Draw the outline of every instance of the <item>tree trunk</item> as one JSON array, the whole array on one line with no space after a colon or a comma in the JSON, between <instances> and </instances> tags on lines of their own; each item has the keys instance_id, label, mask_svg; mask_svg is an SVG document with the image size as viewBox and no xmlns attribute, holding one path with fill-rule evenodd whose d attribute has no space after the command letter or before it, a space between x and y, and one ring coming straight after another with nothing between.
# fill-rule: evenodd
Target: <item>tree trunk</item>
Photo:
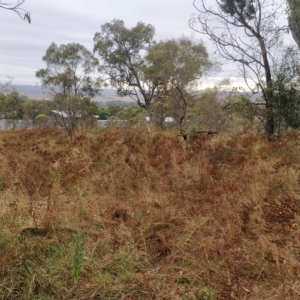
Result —
<instances>
[{"instance_id":1,"label":"tree trunk","mask_svg":"<svg viewBox=\"0 0 300 300\"><path fill-rule=\"evenodd\" d=\"M292 32L293 37L299 48L300 50L300 0L287 0L290 9L289 24L290 28Z\"/></svg>"},{"instance_id":2,"label":"tree trunk","mask_svg":"<svg viewBox=\"0 0 300 300\"><path fill-rule=\"evenodd\" d=\"M151 106L151 102L145 101L145 108L148 114L149 118L149 124L152 125L153 125L153 112Z\"/></svg>"},{"instance_id":3,"label":"tree trunk","mask_svg":"<svg viewBox=\"0 0 300 300\"><path fill-rule=\"evenodd\" d=\"M176 86L177 91L180 93L179 98L179 106L181 109L181 114L180 118L179 123L180 134L185 135L183 134L187 134L186 133L184 129L184 121L186 113L186 106L187 108L186 100L181 88Z\"/></svg>"},{"instance_id":4,"label":"tree trunk","mask_svg":"<svg viewBox=\"0 0 300 300\"><path fill-rule=\"evenodd\" d=\"M266 130L267 136L269 141L273 140L274 133L275 129L274 121L273 102L273 95L272 78L271 71L269 63L266 49L264 39L261 37L259 37L259 41L262 55L264 63L265 75L266 83L267 87L266 88L263 92L263 96L265 100L266 104Z\"/></svg>"}]
</instances>

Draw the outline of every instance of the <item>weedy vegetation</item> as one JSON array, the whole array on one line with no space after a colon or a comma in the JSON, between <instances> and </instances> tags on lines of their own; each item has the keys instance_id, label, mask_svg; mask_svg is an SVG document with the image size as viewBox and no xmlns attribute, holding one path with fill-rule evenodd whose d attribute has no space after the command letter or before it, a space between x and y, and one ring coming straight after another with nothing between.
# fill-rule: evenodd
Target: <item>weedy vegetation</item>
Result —
<instances>
[{"instance_id":1,"label":"weedy vegetation","mask_svg":"<svg viewBox=\"0 0 300 300\"><path fill-rule=\"evenodd\" d=\"M138 128L116 127L76 133L71 141L64 131L49 129L0 132L0 299L162 299L166 300L267 299L299 299L300 295L300 216L300 155L300 132L289 130L270 143L249 125L239 132L215 135L200 134L191 136L185 141L174 132L154 130L150 132L142 126Z\"/></svg>"}]
</instances>

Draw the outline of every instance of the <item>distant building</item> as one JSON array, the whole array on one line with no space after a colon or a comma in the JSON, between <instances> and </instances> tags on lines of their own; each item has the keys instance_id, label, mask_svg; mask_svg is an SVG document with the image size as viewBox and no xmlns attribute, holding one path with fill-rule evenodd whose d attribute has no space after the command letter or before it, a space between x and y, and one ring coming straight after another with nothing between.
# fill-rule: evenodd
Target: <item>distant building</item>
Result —
<instances>
[{"instance_id":1,"label":"distant building","mask_svg":"<svg viewBox=\"0 0 300 300\"><path fill-rule=\"evenodd\" d=\"M0 122L0 130L20 129L31 129L35 126L33 126L33 121L31 120L17 120L5 119L1 119Z\"/></svg>"},{"instance_id":2,"label":"distant building","mask_svg":"<svg viewBox=\"0 0 300 300\"><path fill-rule=\"evenodd\" d=\"M66 112L65 111L51 110L52 113L60 116L64 118L69 118L70 115ZM81 118L81 114L78 112L76 112L74 117Z\"/></svg>"},{"instance_id":3,"label":"distant building","mask_svg":"<svg viewBox=\"0 0 300 300\"><path fill-rule=\"evenodd\" d=\"M166 123L170 123L174 122L174 118L170 117L165 117L164 122ZM148 121L149 123L149 119L150 120L148 116L146 118L147 123Z\"/></svg>"},{"instance_id":4,"label":"distant building","mask_svg":"<svg viewBox=\"0 0 300 300\"><path fill-rule=\"evenodd\" d=\"M164 121L166 123L170 123L174 122L174 118L170 117L166 117Z\"/></svg>"},{"instance_id":5,"label":"distant building","mask_svg":"<svg viewBox=\"0 0 300 300\"><path fill-rule=\"evenodd\" d=\"M108 127L109 123L108 120L97 120L98 126L103 127Z\"/></svg>"}]
</instances>

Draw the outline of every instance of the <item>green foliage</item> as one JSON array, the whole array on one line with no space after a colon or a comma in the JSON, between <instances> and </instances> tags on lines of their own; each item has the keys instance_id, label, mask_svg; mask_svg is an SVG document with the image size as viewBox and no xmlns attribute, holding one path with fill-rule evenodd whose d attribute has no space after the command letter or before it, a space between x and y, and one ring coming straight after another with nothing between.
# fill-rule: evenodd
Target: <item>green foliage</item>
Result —
<instances>
[{"instance_id":1,"label":"green foliage","mask_svg":"<svg viewBox=\"0 0 300 300\"><path fill-rule=\"evenodd\" d=\"M140 120L138 119L144 118L143 110L138 106L128 105L125 108L118 112L117 116L122 120L126 120L130 122L131 123L136 123Z\"/></svg>"},{"instance_id":2,"label":"green foliage","mask_svg":"<svg viewBox=\"0 0 300 300\"><path fill-rule=\"evenodd\" d=\"M278 128L284 128L288 127L295 128L300 128L300 95L299 91L295 86L287 84L287 79L284 75L280 75L273 83L274 93L274 101L275 117L276 123Z\"/></svg>"},{"instance_id":3,"label":"green foliage","mask_svg":"<svg viewBox=\"0 0 300 300\"><path fill-rule=\"evenodd\" d=\"M51 114L51 110L55 107L54 106L52 101L40 100L28 100L24 102L23 107L24 114L23 118L28 119L35 120L36 117L40 114L50 115Z\"/></svg>"},{"instance_id":4,"label":"green foliage","mask_svg":"<svg viewBox=\"0 0 300 300\"><path fill-rule=\"evenodd\" d=\"M35 119L35 123L40 127L41 127L45 126L49 119L49 118L50 117L45 114L40 114L36 116Z\"/></svg>"},{"instance_id":5,"label":"green foliage","mask_svg":"<svg viewBox=\"0 0 300 300\"><path fill-rule=\"evenodd\" d=\"M216 46L216 50L222 58L239 64L239 74L244 80L248 88L255 94L261 91L265 109L265 119L264 126L268 140L273 140L275 127L274 120L272 85L273 77L271 68L277 57L281 44L281 38L287 33L287 29L285 25L279 26L277 21L284 13L284 7L280 1L272 0L268 1L252 0L225 0L215 1L215 5L209 6L202 0L199 5L199 16L191 18L190 23L194 30L207 35Z\"/></svg>"},{"instance_id":6,"label":"green foliage","mask_svg":"<svg viewBox=\"0 0 300 300\"><path fill-rule=\"evenodd\" d=\"M195 137L197 135L198 129L195 125L191 125L193 126L190 126L188 134L189 134L189 137Z\"/></svg>"},{"instance_id":7,"label":"green foliage","mask_svg":"<svg viewBox=\"0 0 300 300\"><path fill-rule=\"evenodd\" d=\"M136 100L138 105L150 111L150 106L155 90L161 83L160 78L148 79L145 75L146 65L143 58L143 52L152 42L155 31L154 27L140 22L134 27L130 29L125 28L123 20L114 20L101 26L101 32L97 32L94 37L94 51L100 56L104 63L103 70L109 76L111 86L116 88L119 96L129 96Z\"/></svg>"},{"instance_id":8,"label":"green foliage","mask_svg":"<svg viewBox=\"0 0 300 300\"><path fill-rule=\"evenodd\" d=\"M53 101L54 107L58 112L58 114L56 118L56 122L65 128L71 139L74 133L78 128L79 124L86 126L93 125L95 120L94 115L97 115L98 108L97 105L88 98L82 98L77 96L69 97L61 95L56 95Z\"/></svg>"},{"instance_id":9,"label":"green foliage","mask_svg":"<svg viewBox=\"0 0 300 300\"><path fill-rule=\"evenodd\" d=\"M221 2L220 6L223 11L230 15L235 17L237 16L238 17L241 22L243 17L246 20L250 20L254 18L255 16L256 10L254 6L254 0L221 0Z\"/></svg>"},{"instance_id":10,"label":"green foliage","mask_svg":"<svg viewBox=\"0 0 300 300\"><path fill-rule=\"evenodd\" d=\"M284 129L289 127L297 129L300 128L300 95L299 91L300 83L300 78L299 63L300 55L297 49L296 50L288 46L283 52L282 58L280 62L274 67L274 71L275 75L272 85L273 89L273 98L274 114L276 125L278 129Z\"/></svg>"},{"instance_id":11,"label":"green foliage","mask_svg":"<svg viewBox=\"0 0 300 300\"><path fill-rule=\"evenodd\" d=\"M213 290L210 288L203 288L205 289L198 290L195 295L196 299L199 300L213 300L214 298L213 294Z\"/></svg>"},{"instance_id":12,"label":"green foliage","mask_svg":"<svg viewBox=\"0 0 300 300\"><path fill-rule=\"evenodd\" d=\"M222 103L218 96L218 89L207 89L204 93L194 99L194 105L189 107L187 113L187 117L190 121L189 123L191 128L196 127L198 131L210 131L219 132L225 120L223 116L224 112L222 109Z\"/></svg>"},{"instance_id":13,"label":"green foliage","mask_svg":"<svg viewBox=\"0 0 300 300\"><path fill-rule=\"evenodd\" d=\"M149 47L146 57L149 67L146 72L148 78L161 78L162 82L156 94L154 113L156 119L156 123L161 127L166 116L171 116L178 120L181 133L183 130L183 121L185 116L189 98L191 97L191 91L197 87L199 79L213 69L214 65L209 59L205 46L201 42L198 43L191 39L186 37L182 37L176 40L175 39L155 43ZM172 112L168 112L168 108L172 108Z\"/></svg>"},{"instance_id":14,"label":"green foliage","mask_svg":"<svg viewBox=\"0 0 300 300\"><path fill-rule=\"evenodd\" d=\"M74 132L77 129L80 119L90 124L92 120L92 115L97 113L97 106L88 99L95 96L100 90L101 81L99 77L94 79L91 75L99 65L98 60L82 45L75 43L58 46L53 42L48 48L43 59L47 65L47 69L42 69L36 72L36 76L42 81L42 85L51 89L54 94L54 108L60 112L60 118L62 126L66 129L71 139Z\"/></svg>"},{"instance_id":15,"label":"green foliage","mask_svg":"<svg viewBox=\"0 0 300 300\"><path fill-rule=\"evenodd\" d=\"M298 46L299 50L300 48L300 1L298 0L287 0L287 2L289 6L289 25L292 32L293 37Z\"/></svg>"},{"instance_id":16,"label":"green foliage","mask_svg":"<svg viewBox=\"0 0 300 300\"><path fill-rule=\"evenodd\" d=\"M111 104L113 105L109 105L107 109L108 112L110 116L117 116L119 112L121 112L123 110L123 106L122 108L121 106L116 104Z\"/></svg>"},{"instance_id":17,"label":"green foliage","mask_svg":"<svg viewBox=\"0 0 300 300\"><path fill-rule=\"evenodd\" d=\"M58 46L53 42L48 48L45 55L43 56L43 60L47 65L47 69L41 69L36 72L36 77L40 79L43 86L50 88L53 93L58 94L72 96L77 96L84 97L82 96L94 97L100 90L100 78L93 79L91 75L99 64L98 60L83 46L77 43L63 44Z\"/></svg>"},{"instance_id":18,"label":"green foliage","mask_svg":"<svg viewBox=\"0 0 300 300\"><path fill-rule=\"evenodd\" d=\"M109 112L108 108L100 106L98 106L97 111L97 113L96 113L99 117L100 120L107 120L107 119L110 115L110 110Z\"/></svg>"},{"instance_id":19,"label":"green foliage","mask_svg":"<svg viewBox=\"0 0 300 300\"><path fill-rule=\"evenodd\" d=\"M77 231L74 235L75 248L75 252L73 258L73 263L71 273L75 284L78 282L80 274L82 270L82 264L84 256L83 242L85 237L85 233L81 231Z\"/></svg>"},{"instance_id":20,"label":"green foliage","mask_svg":"<svg viewBox=\"0 0 300 300\"><path fill-rule=\"evenodd\" d=\"M23 115L23 102L22 98L18 92L17 90L13 89L6 95L0 93L0 112L4 118L13 120L22 119Z\"/></svg>"},{"instance_id":21,"label":"green foliage","mask_svg":"<svg viewBox=\"0 0 300 300\"><path fill-rule=\"evenodd\" d=\"M170 114L171 108L170 110L171 101L170 97L165 96L162 98L159 97L155 99L152 105L152 110L154 119L154 123L157 127L164 128L164 121L166 117Z\"/></svg>"},{"instance_id":22,"label":"green foliage","mask_svg":"<svg viewBox=\"0 0 300 300\"><path fill-rule=\"evenodd\" d=\"M151 78L159 77L163 79L163 83L166 85L170 84L175 87L187 88L188 84L202 78L200 77L208 72L213 67L213 63L209 59L205 46L200 42L198 43L187 37L182 37L176 40L174 39L155 43L148 48L146 59L150 66L146 72L148 77Z\"/></svg>"},{"instance_id":23,"label":"green foliage","mask_svg":"<svg viewBox=\"0 0 300 300\"><path fill-rule=\"evenodd\" d=\"M233 109L233 110L237 117L239 117L252 124L255 119L260 113L260 108L251 101L248 97L244 95L239 95L241 96L236 97L230 106L230 102L229 104L230 108Z\"/></svg>"},{"instance_id":24,"label":"green foliage","mask_svg":"<svg viewBox=\"0 0 300 300\"><path fill-rule=\"evenodd\" d=\"M140 51L144 49L147 45L151 43L155 32L154 28L151 24L146 25L141 22L131 29L126 28L123 21L114 19L111 23L106 23L101 26L101 32L96 33L94 37L94 53L95 51L104 59L105 64L112 66L120 65L120 69L116 71L122 70L121 67L126 69L126 66L121 64L127 63L131 57L133 60L131 63L138 66L141 62ZM127 70L130 70L129 66Z\"/></svg>"},{"instance_id":25,"label":"green foliage","mask_svg":"<svg viewBox=\"0 0 300 300\"><path fill-rule=\"evenodd\" d=\"M207 89L201 95L194 97L187 109L188 127L190 137L194 135L199 131L224 132L236 132L243 128L243 126L256 124L257 117L261 117L263 113L262 109L254 103L245 95L237 92L235 88L229 89L225 92L220 85L211 89Z\"/></svg>"},{"instance_id":26,"label":"green foliage","mask_svg":"<svg viewBox=\"0 0 300 300\"><path fill-rule=\"evenodd\" d=\"M143 110L140 106L134 105L129 104L125 107L113 104L113 105L108 106L107 110L108 112L108 119L110 124L118 125L131 124L136 124L141 120L145 118L145 116ZM126 123L122 123L122 121L126 121Z\"/></svg>"}]
</instances>

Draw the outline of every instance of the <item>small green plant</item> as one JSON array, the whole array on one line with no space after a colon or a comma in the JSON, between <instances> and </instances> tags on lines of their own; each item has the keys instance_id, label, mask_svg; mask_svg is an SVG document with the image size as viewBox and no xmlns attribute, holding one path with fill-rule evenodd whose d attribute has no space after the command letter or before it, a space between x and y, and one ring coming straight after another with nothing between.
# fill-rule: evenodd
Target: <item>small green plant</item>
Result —
<instances>
[{"instance_id":1,"label":"small green plant","mask_svg":"<svg viewBox=\"0 0 300 300\"><path fill-rule=\"evenodd\" d=\"M192 136L196 136L198 131L196 126L193 125L190 129L189 132L189 136L194 137Z\"/></svg>"},{"instance_id":2,"label":"small green plant","mask_svg":"<svg viewBox=\"0 0 300 300\"><path fill-rule=\"evenodd\" d=\"M71 271L74 282L74 286L77 283L82 269L82 262L84 257L83 242L83 241L85 237L85 233L81 231L77 231L75 235L74 233L75 247L75 253L73 258L73 262L72 271Z\"/></svg>"},{"instance_id":3,"label":"small green plant","mask_svg":"<svg viewBox=\"0 0 300 300\"><path fill-rule=\"evenodd\" d=\"M197 291L195 295L196 297L196 299L203 300L213 300L214 296L213 298L213 292L211 288L207 287L208 288L201 289Z\"/></svg>"},{"instance_id":4,"label":"small green plant","mask_svg":"<svg viewBox=\"0 0 300 300\"><path fill-rule=\"evenodd\" d=\"M36 116L35 119L35 123L37 124L38 128L42 128L46 126L46 125L49 120L49 116L48 116L45 114L40 114Z\"/></svg>"}]
</instances>

